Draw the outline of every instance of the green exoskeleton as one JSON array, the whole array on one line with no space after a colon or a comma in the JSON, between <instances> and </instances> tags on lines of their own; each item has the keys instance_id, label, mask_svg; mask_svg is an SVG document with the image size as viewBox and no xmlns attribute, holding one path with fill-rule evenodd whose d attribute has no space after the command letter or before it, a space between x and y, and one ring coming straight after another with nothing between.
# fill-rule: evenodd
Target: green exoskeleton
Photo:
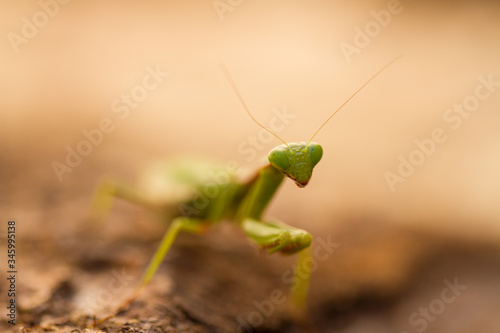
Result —
<instances>
[{"instance_id":1,"label":"green exoskeleton","mask_svg":"<svg viewBox=\"0 0 500 333\"><path fill-rule=\"evenodd\" d=\"M315 136L334 115L365 86L398 58L396 58L371 77L328 118L308 142L287 143L259 123L251 114L225 67L223 71L247 113L260 126L279 139L283 144L272 149L268 156L269 164L259 169L250 180L239 182L234 175L227 173L227 168L212 163L187 161L168 164L147 175L152 181L143 183L143 187L131 187L116 181L103 180L96 189L92 209L94 216L102 219L110 210L113 197L118 197L145 207L154 211L171 222L157 250L146 269L141 281L134 293L118 308L117 313L123 310L138 297L151 280L173 243L179 232L200 233L219 221L229 220L239 224L246 235L268 253L298 254L295 279L301 282L292 291L291 298L292 306L297 310L305 307L309 281L308 260L310 260L308 248L314 238L307 231L290 226L284 223L263 218L263 213L282 182L285 176L291 179L301 188L305 187L310 181L314 167L320 162L324 151L319 144L311 141ZM221 173L225 175L214 182L212 175ZM164 197L159 198L155 193L161 193ZM297 269L301 269L301 274L297 274Z\"/></svg>"}]
</instances>

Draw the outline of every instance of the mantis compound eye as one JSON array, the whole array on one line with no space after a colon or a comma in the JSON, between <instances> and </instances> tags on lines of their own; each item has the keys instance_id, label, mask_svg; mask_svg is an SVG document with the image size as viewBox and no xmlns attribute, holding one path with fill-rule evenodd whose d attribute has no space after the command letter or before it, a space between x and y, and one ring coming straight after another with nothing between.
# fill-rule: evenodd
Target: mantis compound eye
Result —
<instances>
[{"instance_id":1,"label":"mantis compound eye","mask_svg":"<svg viewBox=\"0 0 500 333\"><path fill-rule=\"evenodd\" d=\"M271 150L268 156L269 161L273 167L283 172L289 168L289 158L287 153L280 149L276 149Z\"/></svg>"},{"instance_id":2,"label":"mantis compound eye","mask_svg":"<svg viewBox=\"0 0 500 333\"><path fill-rule=\"evenodd\" d=\"M315 143L310 143L309 146L309 150L313 167L321 160L323 154L323 150L321 146L319 144Z\"/></svg>"}]
</instances>

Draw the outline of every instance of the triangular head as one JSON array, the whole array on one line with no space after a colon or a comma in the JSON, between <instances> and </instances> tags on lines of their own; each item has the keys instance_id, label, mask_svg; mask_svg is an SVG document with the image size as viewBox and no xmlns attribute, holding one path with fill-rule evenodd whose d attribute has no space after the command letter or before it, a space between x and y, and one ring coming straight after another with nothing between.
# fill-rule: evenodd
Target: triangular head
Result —
<instances>
[{"instance_id":1,"label":"triangular head","mask_svg":"<svg viewBox=\"0 0 500 333\"><path fill-rule=\"evenodd\" d=\"M269 152L268 159L272 166L293 180L301 188L307 185L312 175L312 171L314 167L321 159L323 151L320 145L312 141L316 135L350 100L370 82L389 66L401 57L401 55L387 64L370 78L339 107L319 128L310 139L308 143L303 142L287 144L284 140L257 121L251 113L225 66L221 66L222 70L244 108L247 113L255 123L285 144L276 147Z\"/></svg>"},{"instance_id":2,"label":"triangular head","mask_svg":"<svg viewBox=\"0 0 500 333\"><path fill-rule=\"evenodd\" d=\"M313 169L321 159L323 154L323 149L319 144L312 142L308 143L304 142L294 143L284 144L276 147L271 150L268 156L269 161L272 166L294 181L298 187L302 188L306 186L311 178Z\"/></svg>"}]
</instances>

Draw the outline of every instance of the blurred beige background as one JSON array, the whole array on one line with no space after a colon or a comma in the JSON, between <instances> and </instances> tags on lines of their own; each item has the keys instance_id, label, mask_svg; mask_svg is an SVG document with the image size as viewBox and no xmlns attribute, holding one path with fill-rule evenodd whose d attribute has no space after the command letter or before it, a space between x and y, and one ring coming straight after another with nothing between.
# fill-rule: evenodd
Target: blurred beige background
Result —
<instances>
[{"instance_id":1,"label":"blurred beige background","mask_svg":"<svg viewBox=\"0 0 500 333\"><path fill-rule=\"evenodd\" d=\"M1 20L0 77L0 157L6 180L11 217L27 215L30 187L8 186L31 174L58 189L70 189L86 179L89 190L99 174L112 173L131 180L148 161L186 153L208 155L223 160L235 160L252 170L261 162L260 157L248 161L249 154L240 150L250 136L257 136L260 129L248 118L218 67L224 61L256 118L268 126L275 110L285 110L295 116L279 135L287 141L307 141L323 121L376 71L399 54L404 55L349 103L314 139L324 146L323 162L317 166L310 185L302 191L288 180L271 207L271 214L315 232L332 229L347 216L375 216L386 221L458 237L473 237L481 241L497 241L500 236L500 151L500 86L456 129L442 118L447 110L474 93L480 76L500 82L499 8L495 2L377 1L234 1L216 10L212 1L74 1L51 8L53 16L45 22L38 1L4 2L0 3ZM74 148L85 138L81 131L96 129L103 118L110 118L114 127L81 163L59 182L51 163L65 161L68 145ZM428 139L435 128L442 128L447 138L404 182L395 184L393 192L384 177L385 172L397 173L400 155L406 158L417 148L414 141ZM170 73L123 120L113 109L113 102L142 84L149 67ZM348 58L342 51L341 45L356 45L356 29L372 28L373 37ZM378 31L373 12L387 11L389 5L397 9ZM41 25L32 36L23 40L24 19ZM261 157L279 141L275 140L254 151ZM86 174L91 168L95 173L89 180Z\"/></svg>"},{"instance_id":2,"label":"blurred beige background","mask_svg":"<svg viewBox=\"0 0 500 333\"><path fill-rule=\"evenodd\" d=\"M92 239L81 233L95 183L105 173L132 182L146 165L155 160L189 154L235 161L248 170L255 170L279 141L268 138L245 112L218 66L225 63L255 117L267 126L281 125L275 114L291 114L277 134L287 141L307 141L330 115L373 74L398 55L404 55L367 86L314 138L324 147L324 156L307 188L299 189L287 179L269 209L269 214L312 233L318 239L328 237L342 246L313 276L310 306L323 327L338 332L347 311L361 312L343 332L388 332L407 328L409 316L441 295L443 279L468 284L466 296L447 308L441 319L430 325L428 332L478 332L490 332L498 327L498 241L500 237L500 81L499 4L494 1L266 1L262 0L170 1L41 1L0 1L0 176L1 220L17 220L23 273L19 286L26 324L43 323L39 315L49 307L54 318L75 309L73 305L107 284L111 268L106 263L125 266L139 276L165 226L154 224L142 210L119 202L108 222ZM289 261L280 256L256 257L254 251L245 251L249 274L240 279L241 267L229 263L240 262L244 239L236 237L221 243L223 233L193 247L204 254L184 261L191 248L178 246L167 262L168 268L149 290L157 299L143 304L178 307L177 295L186 313L206 315L210 324L214 305L234 304L234 311L221 314L234 327L234 317L254 311L252 300L263 300L275 286ZM219 261L225 275L234 277L240 298L209 285L218 278L206 273ZM76 286L57 308L58 284ZM65 166L69 149L85 152L73 166ZM178 282L174 293L165 298L167 278ZM288 326L287 317L278 313L272 318ZM420 164L409 170L402 159ZM433 153L426 157L416 140ZM388 184L389 175L405 181ZM474 112L456 111L464 104ZM270 267L254 271L257 262ZM135 98L128 107L123 98ZM96 144L87 143L90 132ZM431 137L443 142L429 144ZM218 296L208 297L199 290Z\"/></svg>"}]
</instances>

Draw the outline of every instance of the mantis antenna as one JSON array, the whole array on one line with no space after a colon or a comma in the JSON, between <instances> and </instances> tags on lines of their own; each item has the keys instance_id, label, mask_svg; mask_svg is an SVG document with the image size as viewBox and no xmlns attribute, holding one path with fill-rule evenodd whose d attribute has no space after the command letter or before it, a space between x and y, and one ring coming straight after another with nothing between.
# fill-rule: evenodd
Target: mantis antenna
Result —
<instances>
[{"instance_id":1,"label":"mantis antenna","mask_svg":"<svg viewBox=\"0 0 500 333\"><path fill-rule=\"evenodd\" d=\"M256 124L271 134L275 137L282 142L291 150L287 143L283 140L276 134L264 126L254 118L254 117L249 110L240 93L229 72L226 67L222 62L220 66L223 73L233 89L238 98L243 106L247 113Z\"/></svg>"},{"instance_id":2,"label":"mantis antenna","mask_svg":"<svg viewBox=\"0 0 500 333\"><path fill-rule=\"evenodd\" d=\"M319 128L314 134L308 142L306 147L308 146L313 139L319 132L337 113L339 111L355 96L366 86L381 73L387 68L402 57L402 55L400 55L388 63L382 68L377 72L368 80L352 95L327 119Z\"/></svg>"}]
</instances>

